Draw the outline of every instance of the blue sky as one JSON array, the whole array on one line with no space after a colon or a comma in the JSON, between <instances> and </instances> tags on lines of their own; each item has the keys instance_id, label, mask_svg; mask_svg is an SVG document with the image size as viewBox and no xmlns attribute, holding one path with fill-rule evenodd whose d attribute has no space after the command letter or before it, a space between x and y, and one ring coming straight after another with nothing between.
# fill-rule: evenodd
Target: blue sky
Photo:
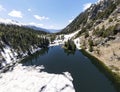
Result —
<instances>
[{"instance_id":1,"label":"blue sky","mask_svg":"<svg viewBox=\"0 0 120 92\"><path fill-rule=\"evenodd\" d=\"M92 3L94 3L98 1L99 0L0 0L0 18L5 18L15 20L24 23L34 25L45 28L50 29L61 29L68 25L75 17L83 11Z\"/></svg>"}]
</instances>

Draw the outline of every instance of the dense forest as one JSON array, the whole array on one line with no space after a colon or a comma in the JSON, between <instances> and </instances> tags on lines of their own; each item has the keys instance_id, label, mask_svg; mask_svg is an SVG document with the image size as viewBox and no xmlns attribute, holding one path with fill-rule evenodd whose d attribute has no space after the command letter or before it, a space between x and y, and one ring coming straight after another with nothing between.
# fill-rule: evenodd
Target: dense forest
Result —
<instances>
[{"instance_id":1,"label":"dense forest","mask_svg":"<svg viewBox=\"0 0 120 92\"><path fill-rule=\"evenodd\" d=\"M0 47L2 51L2 47L3 48L5 44L15 49L16 50L20 51L22 50L24 52L30 50L28 49L32 47L30 46L33 46L33 48L42 47L47 47L49 45L49 41L47 37L44 36L48 33L41 31L37 31L33 29L20 26L14 25L0 24Z\"/></svg>"}]
</instances>

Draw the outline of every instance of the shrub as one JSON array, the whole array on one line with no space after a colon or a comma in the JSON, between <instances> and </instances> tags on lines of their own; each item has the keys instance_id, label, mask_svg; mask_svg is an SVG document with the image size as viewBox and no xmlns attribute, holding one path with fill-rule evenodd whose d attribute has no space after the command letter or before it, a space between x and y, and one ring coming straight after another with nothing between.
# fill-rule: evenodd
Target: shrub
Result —
<instances>
[{"instance_id":1,"label":"shrub","mask_svg":"<svg viewBox=\"0 0 120 92\"><path fill-rule=\"evenodd\" d=\"M110 17L109 22L112 22L114 20L111 18Z\"/></svg>"},{"instance_id":2,"label":"shrub","mask_svg":"<svg viewBox=\"0 0 120 92\"><path fill-rule=\"evenodd\" d=\"M86 39L89 35L88 31L86 31L85 33L85 37Z\"/></svg>"},{"instance_id":3,"label":"shrub","mask_svg":"<svg viewBox=\"0 0 120 92\"><path fill-rule=\"evenodd\" d=\"M76 46L74 42L75 41L69 40L67 42L66 41L64 45L65 49L72 50L74 51L76 48Z\"/></svg>"},{"instance_id":4,"label":"shrub","mask_svg":"<svg viewBox=\"0 0 120 92\"><path fill-rule=\"evenodd\" d=\"M93 50L93 41L91 40L89 40L89 51L92 52Z\"/></svg>"}]
</instances>

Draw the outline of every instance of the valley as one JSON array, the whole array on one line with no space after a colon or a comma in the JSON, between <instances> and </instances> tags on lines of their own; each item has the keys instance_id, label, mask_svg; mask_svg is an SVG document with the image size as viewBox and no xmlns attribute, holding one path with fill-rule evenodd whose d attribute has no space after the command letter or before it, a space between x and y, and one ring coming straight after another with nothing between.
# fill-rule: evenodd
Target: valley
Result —
<instances>
[{"instance_id":1,"label":"valley","mask_svg":"<svg viewBox=\"0 0 120 92\"><path fill-rule=\"evenodd\" d=\"M15 89L18 92L120 92L120 0L100 0L92 5L88 8L82 12L71 22L64 28L59 30L47 29L42 28L35 25L29 25L13 20L0 18L0 88L1 92L6 92L8 91L13 92ZM42 17L36 16L40 21L43 19L48 20L49 18L44 16Z\"/></svg>"}]
</instances>

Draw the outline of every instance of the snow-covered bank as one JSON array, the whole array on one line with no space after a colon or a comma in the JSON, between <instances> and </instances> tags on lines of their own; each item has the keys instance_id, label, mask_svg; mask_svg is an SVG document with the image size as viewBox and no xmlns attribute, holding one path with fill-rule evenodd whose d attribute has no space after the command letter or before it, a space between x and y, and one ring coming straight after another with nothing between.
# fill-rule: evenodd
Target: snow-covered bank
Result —
<instances>
[{"instance_id":1,"label":"snow-covered bank","mask_svg":"<svg viewBox=\"0 0 120 92\"><path fill-rule=\"evenodd\" d=\"M20 64L16 66L13 71L5 73L0 74L0 91L3 92L15 92L13 91L20 92L75 92L72 82L73 79L72 79L71 75L67 72L65 72L63 76L63 74L49 74L45 72L40 72L41 69L45 67L41 66L37 67L32 66L34 67L29 67L23 66Z\"/></svg>"},{"instance_id":2,"label":"snow-covered bank","mask_svg":"<svg viewBox=\"0 0 120 92\"><path fill-rule=\"evenodd\" d=\"M55 39L52 44L48 45L51 46L57 46L61 44L63 44L70 39L74 38L76 34L80 31L82 30L79 30L75 32L70 34L64 35L64 39ZM77 49L81 49L80 46L80 40L81 39L77 38L73 40L75 41L74 42L77 48ZM60 36L61 36L61 35L60 34Z\"/></svg>"},{"instance_id":3,"label":"snow-covered bank","mask_svg":"<svg viewBox=\"0 0 120 92\"><path fill-rule=\"evenodd\" d=\"M13 65L13 63L17 63L18 62L22 60L20 59L22 59L27 56L28 56L28 52L27 50L24 54L21 50L21 53L20 51L18 55L18 52L17 52L9 46L8 45L4 45L6 46L2 48L4 49L0 51L0 53L3 59L0 61L0 68L3 68L7 66L8 65ZM32 54L40 50L41 48L38 47L34 48L32 47L34 46L31 46L30 51L31 55Z\"/></svg>"},{"instance_id":4,"label":"snow-covered bank","mask_svg":"<svg viewBox=\"0 0 120 92\"><path fill-rule=\"evenodd\" d=\"M80 31L82 30L78 30L70 34L65 35L64 37L64 41L68 41L67 40L72 38L75 37L76 34Z\"/></svg>"},{"instance_id":5,"label":"snow-covered bank","mask_svg":"<svg viewBox=\"0 0 120 92\"><path fill-rule=\"evenodd\" d=\"M53 46L57 46L61 44L64 44L64 41L62 40L54 40L54 42L51 42L53 43L49 45L49 47Z\"/></svg>"},{"instance_id":6,"label":"snow-covered bank","mask_svg":"<svg viewBox=\"0 0 120 92\"><path fill-rule=\"evenodd\" d=\"M80 38L76 38L75 40L74 38L74 42L75 44L77 49L81 49L80 44Z\"/></svg>"}]
</instances>

